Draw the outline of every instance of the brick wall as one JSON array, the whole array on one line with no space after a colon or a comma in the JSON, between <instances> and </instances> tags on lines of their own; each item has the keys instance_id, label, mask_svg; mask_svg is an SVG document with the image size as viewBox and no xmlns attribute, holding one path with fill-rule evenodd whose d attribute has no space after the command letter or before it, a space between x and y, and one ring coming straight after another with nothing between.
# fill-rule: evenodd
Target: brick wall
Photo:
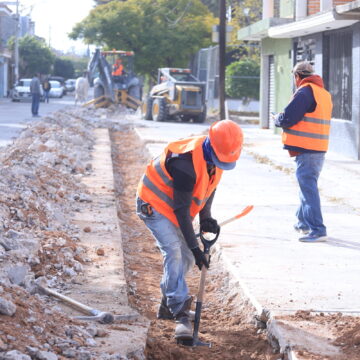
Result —
<instances>
[{"instance_id":1,"label":"brick wall","mask_svg":"<svg viewBox=\"0 0 360 360\"><path fill-rule=\"evenodd\" d=\"M345 4L350 2L352 1L344 0L333 0L333 6Z\"/></svg>"},{"instance_id":2,"label":"brick wall","mask_svg":"<svg viewBox=\"0 0 360 360\"><path fill-rule=\"evenodd\" d=\"M308 0L307 10L308 16L312 15L320 11L320 0Z\"/></svg>"},{"instance_id":3,"label":"brick wall","mask_svg":"<svg viewBox=\"0 0 360 360\"><path fill-rule=\"evenodd\" d=\"M308 16L312 15L320 11L320 0L308 0L307 3L307 10ZM350 2L352 1L344 0L333 0L333 6L345 4Z\"/></svg>"}]
</instances>

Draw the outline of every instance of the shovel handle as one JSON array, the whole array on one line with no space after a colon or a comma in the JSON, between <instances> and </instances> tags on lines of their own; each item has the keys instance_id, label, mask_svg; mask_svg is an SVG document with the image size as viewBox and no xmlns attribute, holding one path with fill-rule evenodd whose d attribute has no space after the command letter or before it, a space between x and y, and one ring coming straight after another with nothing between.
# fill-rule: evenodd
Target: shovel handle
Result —
<instances>
[{"instance_id":1,"label":"shovel handle","mask_svg":"<svg viewBox=\"0 0 360 360\"><path fill-rule=\"evenodd\" d=\"M248 205L238 214L226 220L225 220L218 225L221 227L228 224L229 223L234 221L248 214L254 207L253 205ZM198 237L202 234L199 233L195 235Z\"/></svg>"},{"instance_id":2,"label":"shovel handle","mask_svg":"<svg viewBox=\"0 0 360 360\"><path fill-rule=\"evenodd\" d=\"M250 206L247 206L238 214L234 216L233 217L226 220L219 224L219 226L223 226L242 217L246 215L252 210L254 206L252 205L248 205Z\"/></svg>"},{"instance_id":3,"label":"shovel handle","mask_svg":"<svg viewBox=\"0 0 360 360\"><path fill-rule=\"evenodd\" d=\"M197 302L203 302L204 293L207 270L206 266L203 265L201 271L200 281L198 291L197 298ZM208 262L210 257L209 254L205 254L206 259Z\"/></svg>"}]
</instances>

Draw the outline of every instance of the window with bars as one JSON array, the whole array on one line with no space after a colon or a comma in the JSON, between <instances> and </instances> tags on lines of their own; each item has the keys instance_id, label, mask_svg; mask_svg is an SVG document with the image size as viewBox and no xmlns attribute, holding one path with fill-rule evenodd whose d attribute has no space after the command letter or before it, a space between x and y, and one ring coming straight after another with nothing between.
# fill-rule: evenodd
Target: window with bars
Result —
<instances>
[{"instance_id":1,"label":"window with bars","mask_svg":"<svg viewBox=\"0 0 360 360\"><path fill-rule=\"evenodd\" d=\"M352 113L351 109L352 103L352 43L353 33L351 29L346 29L324 34L323 49L323 77L326 89L332 94L333 110L332 117L338 119L351 120Z\"/></svg>"}]
</instances>

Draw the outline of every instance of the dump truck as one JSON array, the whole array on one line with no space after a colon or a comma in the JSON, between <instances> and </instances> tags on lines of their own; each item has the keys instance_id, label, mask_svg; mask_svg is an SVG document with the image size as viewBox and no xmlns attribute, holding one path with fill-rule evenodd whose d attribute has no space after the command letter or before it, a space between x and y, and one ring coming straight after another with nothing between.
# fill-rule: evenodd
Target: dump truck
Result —
<instances>
[{"instance_id":1,"label":"dump truck","mask_svg":"<svg viewBox=\"0 0 360 360\"><path fill-rule=\"evenodd\" d=\"M206 116L205 82L200 82L192 73L190 69L174 68L160 68L158 71L157 83L150 91L142 105L142 114L144 119L158 121L177 120L186 122L190 121L198 123L205 122Z\"/></svg>"},{"instance_id":2,"label":"dump truck","mask_svg":"<svg viewBox=\"0 0 360 360\"><path fill-rule=\"evenodd\" d=\"M109 51L101 51L97 48L88 65L88 82L94 86L94 99L88 102L87 105L92 103L97 107L105 107L113 103L120 103L136 110L141 103L142 89L142 85L140 79L134 72L134 51L113 50ZM122 60L123 71L121 75L114 75L114 66L118 58Z\"/></svg>"}]
</instances>

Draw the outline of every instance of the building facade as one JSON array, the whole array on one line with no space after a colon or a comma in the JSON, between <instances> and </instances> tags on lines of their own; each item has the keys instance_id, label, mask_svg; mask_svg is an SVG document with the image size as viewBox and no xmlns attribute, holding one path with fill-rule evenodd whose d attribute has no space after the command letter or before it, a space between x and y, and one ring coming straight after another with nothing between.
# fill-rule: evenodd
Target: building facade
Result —
<instances>
[{"instance_id":1,"label":"building facade","mask_svg":"<svg viewBox=\"0 0 360 360\"><path fill-rule=\"evenodd\" d=\"M13 85L14 79L14 62L13 55L8 48L8 43L9 39L15 36L17 24L16 14L13 13L10 8L3 3L0 2L0 97L4 97L7 96L9 91ZM19 30L18 32L20 38L28 34L30 35L34 35L34 22L27 16L19 16Z\"/></svg>"},{"instance_id":2,"label":"building facade","mask_svg":"<svg viewBox=\"0 0 360 360\"><path fill-rule=\"evenodd\" d=\"M341 0L263 0L263 20L239 30L237 39L242 40L260 41L261 45L261 93L260 106L261 128L273 128L270 113L282 111L291 98L294 88L291 71L296 62L306 60L311 62L314 66L316 73L322 76L326 87L332 95L333 103L332 125L330 139L330 149L339 153L355 159L360 159L360 31L360 0L350 2Z\"/></svg>"},{"instance_id":3,"label":"building facade","mask_svg":"<svg viewBox=\"0 0 360 360\"><path fill-rule=\"evenodd\" d=\"M8 96L7 95L9 88L9 75L11 72L11 53L7 47L7 42L10 37L14 35L14 31L16 23L11 11L6 5L0 4L0 97Z\"/></svg>"}]
</instances>

